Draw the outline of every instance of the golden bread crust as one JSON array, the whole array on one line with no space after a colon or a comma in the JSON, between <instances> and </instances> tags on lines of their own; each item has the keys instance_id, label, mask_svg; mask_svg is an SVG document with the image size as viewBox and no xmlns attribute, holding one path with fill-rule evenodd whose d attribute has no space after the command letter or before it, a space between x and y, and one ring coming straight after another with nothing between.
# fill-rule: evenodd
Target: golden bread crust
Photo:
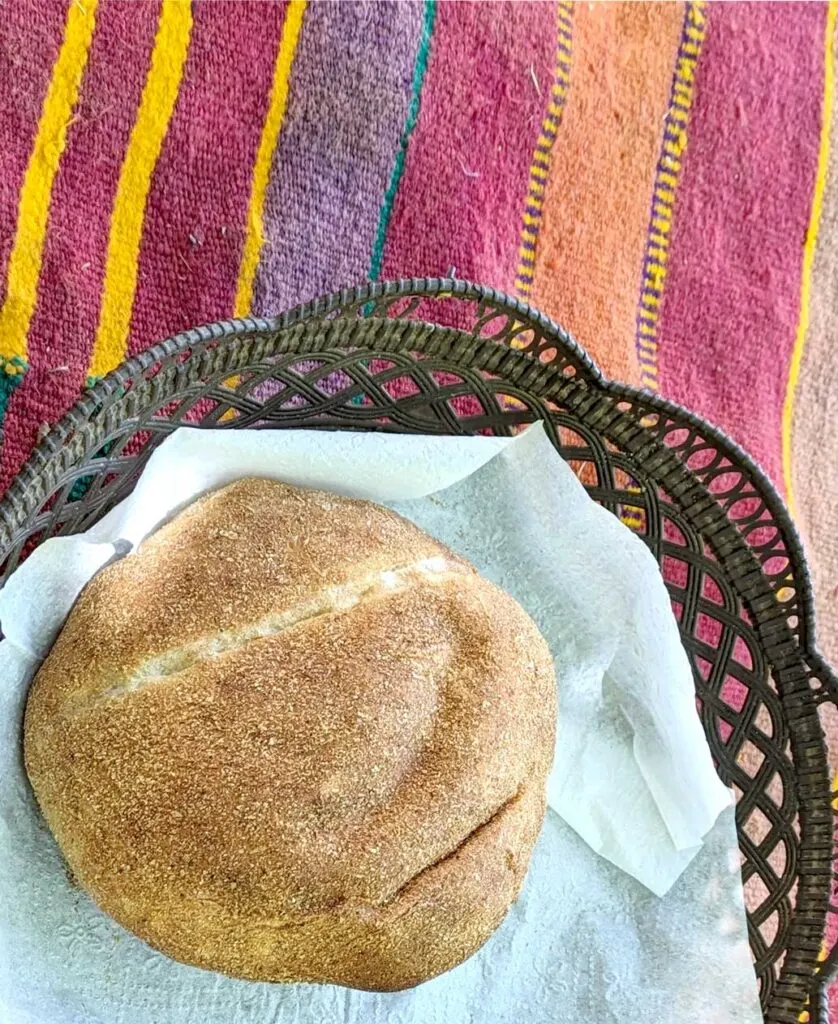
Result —
<instances>
[{"instance_id":1,"label":"golden bread crust","mask_svg":"<svg viewBox=\"0 0 838 1024\"><path fill-rule=\"evenodd\" d=\"M544 812L544 785L554 749L555 689L550 653L532 621L512 599L407 521L379 506L249 478L202 498L148 539L135 554L103 570L83 592L30 690L23 733L26 768L43 812L77 879L103 909L153 946L185 962L253 979L324 981L374 990L410 986L456 965L486 941L517 896Z\"/></svg>"}]
</instances>

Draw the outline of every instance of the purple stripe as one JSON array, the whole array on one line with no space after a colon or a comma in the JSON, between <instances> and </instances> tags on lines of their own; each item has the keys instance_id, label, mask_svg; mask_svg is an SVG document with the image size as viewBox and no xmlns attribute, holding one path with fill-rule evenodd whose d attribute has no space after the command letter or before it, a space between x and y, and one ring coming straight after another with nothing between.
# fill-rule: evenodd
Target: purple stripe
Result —
<instances>
[{"instance_id":1,"label":"purple stripe","mask_svg":"<svg viewBox=\"0 0 838 1024\"><path fill-rule=\"evenodd\" d=\"M265 203L265 244L255 284L253 308L256 314L267 315L343 285L362 281L367 276L381 207L410 100L413 69L422 23L422 3L310 3L292 71L288 106L273 165Z\"/></svg>"}]
</instances>

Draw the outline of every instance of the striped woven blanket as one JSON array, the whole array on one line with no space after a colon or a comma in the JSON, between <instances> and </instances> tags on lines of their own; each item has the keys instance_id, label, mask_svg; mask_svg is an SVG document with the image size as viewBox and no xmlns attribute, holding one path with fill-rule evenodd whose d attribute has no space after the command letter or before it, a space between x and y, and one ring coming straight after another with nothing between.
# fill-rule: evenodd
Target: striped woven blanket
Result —
<instances>
[{"instance_id":1,"label":"striped woven blanket","mask_svg":"<svg viewBox=\"0 0 838 1024\"><path fill-rule=\"evenodd\" d=\"M364 278L455 274L525 296L572 331L611 377L659 391L715 421L753 454L785 494L803 534L814 576L821 648L838 662L838 145L832 144L836 6L830 3L678 3L219 2L172 0L6 0L0 22L0 490L6 487L43 430L67 409L84 385L159 338L197 323L250 311L265 315Z\"/></svg>"}]
</instances>

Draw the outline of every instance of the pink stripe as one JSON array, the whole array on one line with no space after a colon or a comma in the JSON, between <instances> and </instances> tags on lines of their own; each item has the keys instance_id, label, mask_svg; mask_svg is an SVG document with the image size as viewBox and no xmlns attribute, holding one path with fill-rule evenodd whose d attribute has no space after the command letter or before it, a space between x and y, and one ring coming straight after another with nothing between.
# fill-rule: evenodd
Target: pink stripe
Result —
<instances>
[{"instance_id":1,"label":"pink stripe","mask_svg":"<svg viewBox=\"0 0 838 1024\"><path fill-rule=\"evenodd\" d=\"M385 246L382 277L446 275L453 266L457 274L510 291L514 285L521 213L527 188L529 165L552 80L556 9L549 3L439 3L418 120L407 153L404 173L395 203Z\"/></svg>"},{"instance_id":2,"label":"pink stripe","mask_svg":"<svg viewBox=\"0 0 838 1024\"><path fill-rule=\"evenodd\" d=\"M153 179L147 209L129 348L133 354L170 333L232 313L254 162L269 98L285 3L218 2L193 4L194 27L180 94Z\"/></svg>"},{"instance_id":3,"label":"pink stripe","mask_svg":"<svg viewBox=\"0 0 838 1024\"><path fill-rule=\"evenodd\" d=\"M825 10L823 4L729 4L711 5L709 26L697 77L688 148L678 194L673 239L661 321L659 366L661 391L718 423L753 454L781 487L781 417L789 363L797 326L803 246L808 224L819 146Z\"/></svg>"},{"instance_id":4,"label":"pink stripe","mask_svg":"<svg viewBox=\"0 0 838 1024\"><path fill-rule=\"evenodd\" d=\"M5 424L0 489L5 487L34 444L40 423L52 423L68 409L83 386L96 329L111 211L121 165L145 79L157 25L159 2L101 5L79 101L54 185L42 265L38 304L29 331L29 371L10 401Z\"/></svg>"},{"instance_id":5,"label":"pink stripe","mask_svg":"<svg viewBox=\"0 0 838 1024\"><path fill-rule=\"evenodd\" d=\"M37 4L16 2L3 5L0 20L0 52L3 56L4 67L0 92L0 303L5 295L7 267L16 229L20 189L40 118L43 102L62 40L66 12L65 5L57 3Z\"/></svg>"}]
</instances>

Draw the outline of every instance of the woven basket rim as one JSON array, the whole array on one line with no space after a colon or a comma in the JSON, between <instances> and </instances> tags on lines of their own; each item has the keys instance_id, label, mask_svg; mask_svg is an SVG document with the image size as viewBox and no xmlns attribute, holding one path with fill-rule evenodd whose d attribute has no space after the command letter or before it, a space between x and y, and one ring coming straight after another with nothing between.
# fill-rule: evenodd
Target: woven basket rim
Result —
<instances>
[{"instance_id":1,"label":"woven basket rim","mask_svg":"<svg viewBox=\"0 0 838 1024\"><path fill-rule=\"evenodd\" d=\"M637 388L608 379L586 351L567 330L526 301L508 295L496 289L459 278L403 278L398 280L368 283L342 289L298 305L272 318L242 317L210 322L172 335L122 362L118 367L84 390L83 395L39 442L0 499L0 547L3 543L2 527L13 507L26 503L26 484L61 447L69 434L110 400L127 381L165 357L216 341L252 334L274 334L348 306L357 306L386 297L422 296L429 298L455 297L468 300L487 301L544 331L576 357L599 388L619 400L635 400L639 398L657 412L675 416L710 436L729 457L745 467L761 488L767 507L787 536L792 561L799 578L802 611L801 632L807 654L834 676L834 671L818 650L814 640L816 616L811 578L800 534L777 488L756 460L721 428L683 406L644 388Z\"/></svg>"}]
</instances>

